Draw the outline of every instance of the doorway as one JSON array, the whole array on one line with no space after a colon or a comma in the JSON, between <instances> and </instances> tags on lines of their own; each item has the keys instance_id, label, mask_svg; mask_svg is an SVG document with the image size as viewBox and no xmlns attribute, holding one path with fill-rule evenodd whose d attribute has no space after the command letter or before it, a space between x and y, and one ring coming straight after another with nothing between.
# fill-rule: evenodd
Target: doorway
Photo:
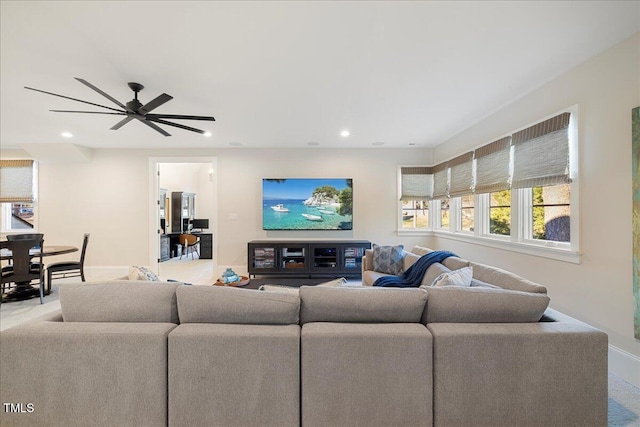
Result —
<instances>
[{"instance_id":1,"label":"doorway","mask_svg":"<svg viewBox=\"0 0 640 427\"><path fill-rule=\"evenodd\" d=\"M215 281L217 269L217 181L216 177L217 161L215 157L164 157L150 158L149 229L149 263L163 281L169 279L197 284L209 284ZM177 236L183 233L200 232L201 243L199 247L200 256L192 254L181 254ZM193 224L200 225L201 229L193 229Z\"/></svg>"}]
</instances>

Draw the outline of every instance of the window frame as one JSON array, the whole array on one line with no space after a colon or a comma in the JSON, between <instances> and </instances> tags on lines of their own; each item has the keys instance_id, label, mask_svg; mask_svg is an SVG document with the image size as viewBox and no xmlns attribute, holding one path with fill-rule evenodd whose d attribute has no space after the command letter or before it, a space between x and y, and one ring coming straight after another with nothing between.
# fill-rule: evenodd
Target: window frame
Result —
<instances>
[{"instance_id":1,"label":"window frame","mask_svg":"<svg viewBox=\"0 0 640 427\"><path fill-rule=\"evenodd\" d=\"M7 158L6 160L33 160L32 185L33 199L32 203L33 209L33 228L27 229L13 229L10 227L11 223L12 208L13 202L0 203L0 215L1 219L0 224L0 233L5 234L12 234L28 232L37 232L39 228L39 164L37 160L24 158Z\"/></svg>"},{"instance_id":2,"label":"window frame","mask_svg":"<svg viewBox=\"0 0 640 427\"><path fill-rule=\"evenodd\" d=\"M404 228L403 219L403 209L404 211L403 203L401 199L402 193L402 167L412 167L410 166L403 166L397 166L397 211L397 217L396 234L399 236L426 236L431 235L433 227L433 209L432 201L427 202L428 210L428 218L429 226L424 228ZM417 199L412 202L417 203ZM422 165L417 167L423 167Z\"/></svg>"},{"instance_id":3,"label":"window frame","mask_svg":"<svg viewBox=\"0 0 640 427\"><path fill-rule=\"evenodd\" d=\"M461 231L459 223L461 215L461 204L458 197L452 198L449 206L451 227L444 229L434 222L432 234L438 237L486 246L578 264L581 262L579 225L580 221L579 184L579 167L578 158L579 140L578 136L579 120L579 106L574 105L512 132L514 133L567 111L571 114L568 131L570 168L569 174L570 180L570 242L562 242L534 239L531 234L533 204L531 194L531 188L511 189L511 232L509 236L490 234L490 193L475 194L475 228L473 233ZM431 218L441 218L440 201L432 201L430 209Z\"/></svg>"}]
</instances>

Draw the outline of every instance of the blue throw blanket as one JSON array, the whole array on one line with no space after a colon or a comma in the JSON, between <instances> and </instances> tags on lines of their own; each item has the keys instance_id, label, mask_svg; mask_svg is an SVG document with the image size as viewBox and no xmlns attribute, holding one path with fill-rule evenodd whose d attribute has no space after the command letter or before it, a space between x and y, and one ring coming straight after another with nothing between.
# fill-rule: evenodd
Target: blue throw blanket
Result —
<instances>
[{"instance_id":1,"label":"blue throw blanket","mask_svg":"<svg viewBox=\"0 0 640 427\"><path fill-rule=\"evenodd\" d=\"M437 262L441 262L448 257L457 255L448 251L434 251L420 257L415 263L399 276L384 276L377 279L373 284L373 286L385 287L398 287L402 288L413 287L419 287L426 271L430 265Z\"/></svg>"}]
</instances>

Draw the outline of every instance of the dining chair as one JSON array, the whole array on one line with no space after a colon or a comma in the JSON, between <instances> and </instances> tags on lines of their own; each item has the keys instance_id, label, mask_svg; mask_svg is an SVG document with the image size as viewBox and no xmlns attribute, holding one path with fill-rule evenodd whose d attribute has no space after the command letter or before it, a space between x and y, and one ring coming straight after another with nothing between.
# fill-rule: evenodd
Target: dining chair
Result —
<instances>
[{"instance_id":1,"label":"dining chair","mask_svg":"<svg viewBox=\"0 0 640 427\"><path fill-rule=\"evenodd\" d=\"M12 269L7 271L2 271L1 278L3 301L5 298L5 289L13 283L15 295L31 292L32 289L31 284L36 279L39 287L40 303L43 304L44 290L45 283L44 278L44 270L39 267L43 265L42 260L43 252L41 249L35 254L30 253L31 249L35 247L42 249L44 241L41 237L33 237L30 239L25 238L9 240L0 242L0 248L10 250L12 254ZM37 258L39 263L31 263L32 258ZM34 265L38 266L36 269Z\"/></svg>"},{"instance_id":2,"label":"dining chair","mask_svg":"<svg viewBox=\"0 0 640 427\"><path fill-rule=\"evenodd\" d=\"M180 256L180 260L184 254L188 257L188 253L191 252L192 258L194 260L193 253L194 249L199 257L199 253L197 247L200 241L197 235L191 234L181 234L179 237L179 241L182 245L183 248Z\"/></svg>"},{"instance_id":3,"label":"dining chair","mask_svg":"<svg viewBox=\"0 0 640 427\"><path fill-rule=\"evenodd\" d=\"M50 264L46 266L47 274L47 286L46 295L50 294L52 285L52 280L57 278L76 277L80 277L83 282L85 281L84 266L85 256L90 234L85 232L79 261L64 261Z\"/></svg>"}]
</instances>

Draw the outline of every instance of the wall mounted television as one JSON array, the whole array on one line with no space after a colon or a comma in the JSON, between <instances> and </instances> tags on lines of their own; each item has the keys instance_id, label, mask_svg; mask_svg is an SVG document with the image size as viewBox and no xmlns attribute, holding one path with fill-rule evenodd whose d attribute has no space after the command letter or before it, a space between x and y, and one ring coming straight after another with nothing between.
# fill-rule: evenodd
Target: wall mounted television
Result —
<instances>
[{"instance_id":1,"label":"wall mounted television","mask_svg":"<svg viewBox=\"0 0 640 427\"><path fill-rule=\"evenodd\" d=\"M263 183L263 230L352 230L353 226L352 212L353 208L353 180L349 178L336 179L330 178L302 178L268 179L264 178Z\"/></svg>"}]
</instances>

